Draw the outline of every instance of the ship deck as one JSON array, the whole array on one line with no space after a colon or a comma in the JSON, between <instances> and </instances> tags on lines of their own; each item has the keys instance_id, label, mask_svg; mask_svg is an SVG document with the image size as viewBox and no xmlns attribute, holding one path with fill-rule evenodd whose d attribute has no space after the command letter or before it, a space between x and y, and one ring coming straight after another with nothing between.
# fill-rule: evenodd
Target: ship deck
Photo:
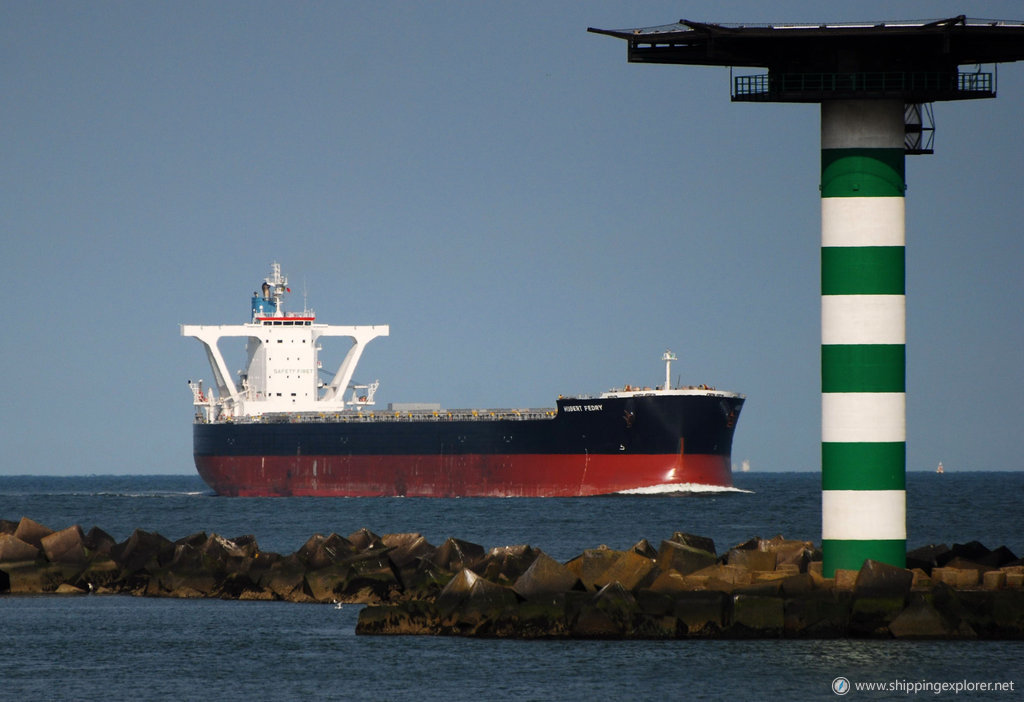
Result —
<instances>
[{"instance_id":1,"label":"ship deck","mask_svg":"<svg viewBox=\"0 0 1024 702\"><path fill-rule=\"evenodd\" d=\"M235 417L210 423L197 414L195 424L215 423L230 423L243 424L268 423L394 422L465 421L532 420L545 420L554 419L558 413L555 408L533 408L529 409L455 409L392 411L385 410L363 411L351 410L329 413L301 412L287 413L267 413L260 415Z\"/></svg>"},{"instance_id":2,"label":"ship deck","mask_svg":"<svg viewBox=\"0 0 1024 702\"><path fill-rule=\"evenodd\" d=\"M557 407L539 408L490 408L486 409L470 408L446 409L349 409L332 412L304 411L282 412L270 412L211 420L207 420L202 413L196 413L194 424L226 424L334 423L427 422L473 421L531 421L555 419L560 413ZM590 403L601 400L615 400L661 396L698 396L732 398L744 398L741 394L719 390L706 385L681 387L668 390L635 387L617 388L598 395L584 394L558 397L558 406L573 409L572 403L579 402Z\"/></svg>"}]
</instances>

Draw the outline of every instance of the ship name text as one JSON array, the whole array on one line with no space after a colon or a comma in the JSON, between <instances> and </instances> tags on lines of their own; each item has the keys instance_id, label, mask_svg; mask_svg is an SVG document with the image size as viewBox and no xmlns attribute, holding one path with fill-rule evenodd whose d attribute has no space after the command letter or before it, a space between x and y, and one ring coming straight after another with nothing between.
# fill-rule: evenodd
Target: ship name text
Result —
<instances>
[{"instance_id":1,"label":"ship name text","mask_svg":"<svg viewBox=\"0 0 1024 702\"><path fill-rule=\"evenodd\" d=\"M562 407L563 411L568 412L597 411L603 410L603 404L588 404L582 405L578 404L576 405L566 405Z\"/></svg>"}]
</instances>

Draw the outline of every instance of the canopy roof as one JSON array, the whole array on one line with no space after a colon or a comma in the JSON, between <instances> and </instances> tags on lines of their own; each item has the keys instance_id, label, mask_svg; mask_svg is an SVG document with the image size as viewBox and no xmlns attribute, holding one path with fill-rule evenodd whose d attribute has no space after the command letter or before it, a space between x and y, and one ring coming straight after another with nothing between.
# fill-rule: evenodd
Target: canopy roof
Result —
<instances>
[{"instance_id":1,"label":"canopy roof","mask_svg":"<svg viewBox=\"0 0 1024 702\"><path fill-rule=\"evenodd\" d=\"M702 23L683 19L674 24L632 29L587 29L591 32L628 40L628 61L700 65L760 67L786 72L953 71L959 65L1007 62L1024 59L1024 22L969 19L962 16L934 21L902 21L867 23L746 25Z\"/></svg>"}]
</instances>

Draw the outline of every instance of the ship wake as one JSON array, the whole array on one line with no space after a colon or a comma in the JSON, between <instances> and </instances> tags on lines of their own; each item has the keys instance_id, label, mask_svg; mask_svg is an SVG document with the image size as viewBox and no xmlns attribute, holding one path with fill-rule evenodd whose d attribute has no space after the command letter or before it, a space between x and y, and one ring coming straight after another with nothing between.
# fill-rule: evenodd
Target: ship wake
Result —
<instances>
[{"instance_id":1,"label":"ship wake","mask_svg":"<svg viewBox=\"0 0 1024 702\"><path fill-rule=\"evenodd\" d=\"M753 491L731 487L691 483L671 483L623 490L616 493L623 495L702 495L738 493L743 494L752 494Z\"/></svg>"}]
</instances>

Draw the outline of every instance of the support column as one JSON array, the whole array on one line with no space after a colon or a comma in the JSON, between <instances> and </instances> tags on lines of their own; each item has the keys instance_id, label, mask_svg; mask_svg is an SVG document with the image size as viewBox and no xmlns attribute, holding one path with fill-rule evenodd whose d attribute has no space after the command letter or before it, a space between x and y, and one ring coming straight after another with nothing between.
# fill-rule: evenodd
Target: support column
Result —
<instances>
[{"instance_id":1,"label":"support column","mask_svg":"<svg viewBox=\"0 0 1024 702\"><path fill-rule=\"evenodd\" d=\"M866 558L904 567L906 547L905 438L905 285L904 130L902 101L883 100L823 101L821 109L821 164L822 230L821 269L822 319L821 373L822 384L822 539L824 576L831 577L836 569L859 569Z\"/></svg>"}]
</instances>

